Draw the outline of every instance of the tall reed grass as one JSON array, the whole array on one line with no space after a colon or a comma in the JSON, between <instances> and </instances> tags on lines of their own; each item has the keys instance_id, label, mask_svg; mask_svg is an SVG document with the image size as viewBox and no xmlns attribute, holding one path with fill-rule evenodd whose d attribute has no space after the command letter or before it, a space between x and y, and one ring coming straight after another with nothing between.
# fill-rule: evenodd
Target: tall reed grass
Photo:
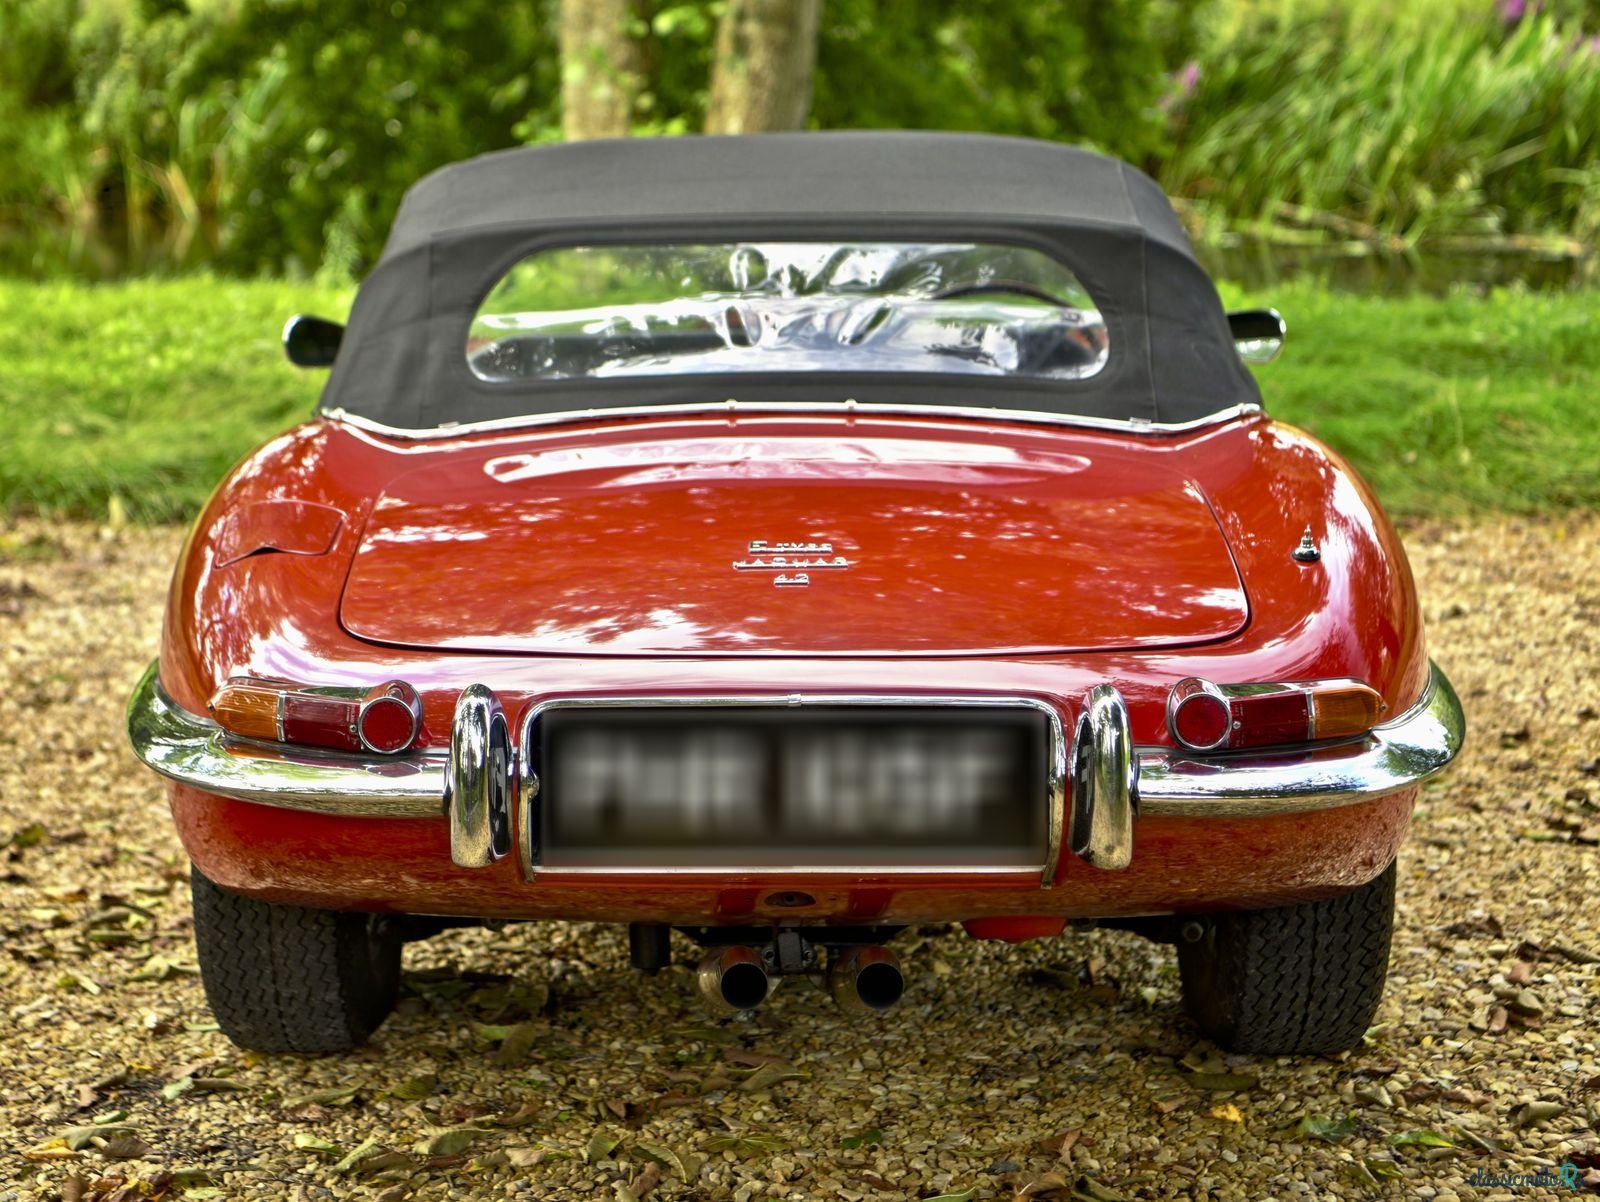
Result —
<instances>
[{"instance_id":1,"label":"tall reed grass","mask_svg":"<svg viewBox=\"0 0 1600 1202\"><path fill-rule=\"evenodd\" d=\"M1172 104L1174 149L1159 170L1167 189L1192 201L1200 216L1270 231L1394 246L1523 244L1557 252L1588 253L1600 238L1600 40L1546 11L1488 4L1474 8L1429 1L1440 18L1396 37L1393 21L1376 20L1370 3L1344 8L1317 5L1286 20L1284 12L1261 12L1190 72L1191 91Z\"/></svg>"}]
</instances>

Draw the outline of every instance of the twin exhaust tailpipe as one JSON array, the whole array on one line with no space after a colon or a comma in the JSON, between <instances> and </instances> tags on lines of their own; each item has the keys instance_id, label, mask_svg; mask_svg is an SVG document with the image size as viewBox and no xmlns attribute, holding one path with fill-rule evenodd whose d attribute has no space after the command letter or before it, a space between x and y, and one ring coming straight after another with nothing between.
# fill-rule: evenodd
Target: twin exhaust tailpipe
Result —
<instances>
[{"instance_id":1,"label":"twin exhaust tailpipe","mask_svg":"<svg viewBox=\"0 0 1600 1202\"><path fill-rule=\"evenodd\" d=\"M902 998L905 981L896 953L883 946L850 946L832 951L825 986L837 1004L847 1011L860 1014L886 1011ZM712 1005L726 1012L750 1011L764 1002L779 979L759 950L745 945L733 945L710 950L700 962L697 979L700 991Z\"/></svg>"}]
</instances>

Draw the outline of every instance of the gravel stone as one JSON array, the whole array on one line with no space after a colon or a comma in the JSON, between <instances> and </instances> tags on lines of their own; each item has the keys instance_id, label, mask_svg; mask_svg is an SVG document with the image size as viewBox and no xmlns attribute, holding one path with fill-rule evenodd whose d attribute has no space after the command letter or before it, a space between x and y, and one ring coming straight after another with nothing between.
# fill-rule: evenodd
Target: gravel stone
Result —
<instances>
[{"instance_id":1,"label":"gravel stone","mask_svg":"<svg viewBox=\"0 0 1600 1202\"><path fill-rule=\"evenodd\" d=\"M650 1199L894 1199L976 1190L976 1199L1065 1198L1084 1178L1125 1198L1307 1199L1421 1196L1457 1202L1475 1168L1533 1172L1539 1163L1599 1165L1595 1018L1600 991L1600 857L1590 796L1600 744L1600 516L1427 523L1405 533L1429 618L1430 646L1467 706L1472 741L1456 771L1423 789L1399 867L1398 923L1389 985L1368 1045L1345 1057L1303 1060L1220 1056L1183 1019L1171 951L1121 932L1080 932L1014 947L913 930L896 943L909 970L906 1002L884 1019L851 1020L814 987L790 981L747 1023L706 1015L692 995L689 944L675 942L676 966L649 980L628 970L625 930L589 924L535 924L451 933L406 949L406 999L366 1049L339 1057L262 1057L235 1049L215 1030L195 974L186 867L159 784L135 763L122 735L123 700L158 643L161 603L182 532L21 521L0 532L0 826L0 1196L56 1198L73 1174L101 1193L180 1170L203 1170L225 1198L622 1198L652 1163L660 1168ZM478 1026L505 1022L518 988L550 998L527 1062L500 1067ZM92 1141L74 1152L58 1136L96 1122L125 1128L151 1149L135 1160L108 1160ZM1189 1071L1246 1072L1260 1084L1228 1099L1236 1114L1182 1081ZM807 1075L752 1094L737 1088L753 1062L728 1052L777 1057ZM410 1150L443 1127L483 1128L466 1156L428 1159ZM1309 1117L1354 1118L1354 1132L1331 1143L1296 1130ZM1438 1159L1390 1137L1427 1130L1461 1145ZM334 1164L371 1138L383 1171L335 1173ZM600 1165L584 1158L597 1132L621 1139ZM1361 1167L1382 1162L1401 1176L1374 1189ZM1508 1012L1495 1034L1482 1021L1492 1006ZM26 545L58 548L51 557L8 553Z\"/></svg>"}]
</instances>

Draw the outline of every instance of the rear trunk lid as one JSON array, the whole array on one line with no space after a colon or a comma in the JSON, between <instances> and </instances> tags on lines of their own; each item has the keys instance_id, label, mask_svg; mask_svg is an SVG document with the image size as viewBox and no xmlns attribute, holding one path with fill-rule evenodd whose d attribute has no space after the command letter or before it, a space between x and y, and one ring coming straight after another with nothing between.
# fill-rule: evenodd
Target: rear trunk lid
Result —
<instances>
[{"instance_id":1,"label":"rear trunk lid","mask_svg":"<svg viewBox=\"0 0 1600 1202\"><path fill-rule=\"evenodd\" d=\"M341 621L357 637L385 644L482 652L642 655L981 655L1169 647L1228 638L1249 620L1246 597L1227 544L1201 489L1151 452L1120 439L1080 435L1008 445L918 434L892 437L714 437L560 447L514 454L464 446L392 481L375 505L352 564L342 601Z\"/></svg>"}]
</instances>

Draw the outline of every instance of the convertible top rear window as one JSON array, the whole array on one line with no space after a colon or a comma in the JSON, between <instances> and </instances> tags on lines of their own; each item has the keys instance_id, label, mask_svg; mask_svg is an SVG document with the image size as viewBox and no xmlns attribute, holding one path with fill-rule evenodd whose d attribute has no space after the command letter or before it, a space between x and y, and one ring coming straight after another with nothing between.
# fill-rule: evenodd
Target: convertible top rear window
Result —
<instances>
[{"instance_id":1,"label":"convertible top rear window","mask_svg":"<svg viewBox=\"0 0 1600 1202\"><path fill-rule=\"evenodd\" d=\"M776 372L935 372L1042 380L1074 380L1096 375L1108 362L1108 336L1099 308L1072 272L1051 256L1025 247L973 242L745 241L700 244L580 246L539 251L517 262L482 301L470 326L465 355L477 378L496 382Z\"/></svg>"}]
</instances>

